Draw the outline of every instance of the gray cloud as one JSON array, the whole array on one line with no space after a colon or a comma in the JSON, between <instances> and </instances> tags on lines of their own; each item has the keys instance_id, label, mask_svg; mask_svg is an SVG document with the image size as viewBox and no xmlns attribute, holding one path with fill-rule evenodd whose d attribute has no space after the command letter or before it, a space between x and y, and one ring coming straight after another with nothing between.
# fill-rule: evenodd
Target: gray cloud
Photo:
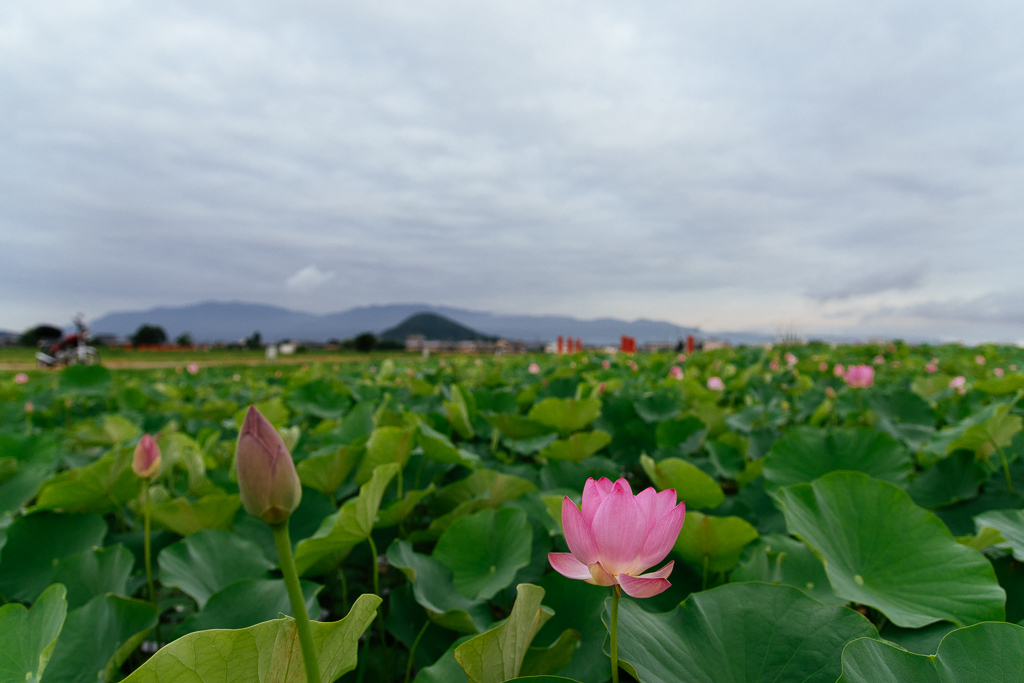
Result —
<instances>
[{"instance_id":1,"label":"gray cloud","mask_svg":"<svg viewBox=\"0 0 1024 683\"><path fill-rule=\"evenodd\" d=\"M0 327L22 327L41 319L218 298L260 301L324 313L370 302L423 301L505 312L662 317L684 324L706 321L732 327L798 319L805 330L819 319L821 304L872 294L892 297L891 310L904 310L909 293L942 300L965 292L999 291L1013 281L1023 246L1024 60L1016 33L1024 7L909 1L832 6L802 0L785 6L742 3L469 3L167 2L158 5L42 0L0 6L0 220ZM315 289L280 286L314 262L319 272L336 274ZM889 317L892 331L911 320Z\"/></svg>"}]
</instances>

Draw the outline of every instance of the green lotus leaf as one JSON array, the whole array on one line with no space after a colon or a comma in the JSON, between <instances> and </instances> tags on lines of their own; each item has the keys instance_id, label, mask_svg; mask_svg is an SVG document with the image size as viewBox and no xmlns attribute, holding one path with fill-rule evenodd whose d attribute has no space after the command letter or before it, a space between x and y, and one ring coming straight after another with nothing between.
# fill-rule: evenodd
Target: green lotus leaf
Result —
<instances>
[{"instance_id":1,"label":"green lotus leaf","mask_svg":"<svg viewBox=\"0 0 1024 683\"><path fill-rule=\"evenodd\" d=\"M525 511L514 508L504 508L499 510L487 509L459 519L446 529L437 542L432 557L446 565L452 571L454 587L463 595L472 600L487 600L511 584L519 570L530 563L533 534Z\"/></svg>"},{"instance_id":2,"label":"green lotus leaf","mask_svg":"<svg viewBox=\"0 0 1024 683\"><path fill-rule=\"evenodd\" d=\"M718 507L725 499L725 495L720 485L711 477L698 467L683 459L671 457L656 462L644 453L640 459L642 467L658 490L675 489L677 500L685 501L688 509L712 509Z\"/></svg>"},{"instance_id":3,"label":"green lotus leaf","mask_svg":"<svg viewBox=\"0 0 1024 683\"><path fill-rule=\"evenodd\" d=\"M68 515L44 512L19 518L7 530L7 542L0 557L0 593L8 600L32 602L51 584L61 560L101 545L107 531L107 526L102 517L95 515Z\"/></svg>"},{"instance_id":4,"label":"green lotus leaf","mask_svg":"<svg viewBox=\"0 0 1024 683\"><path fill-rule=\"evenodd\" d=\"M64 624L67 611L64 586L55 584L46 589L31 608L15 603L0 606L0 683L39 683L51 658L58 637Z\"/></svg>"},{"instance_id":5,"label":"green lotus leaf","mask_svg":"<svg viewBox=\"0 0 1024 683\"><path fill-rule=\"evenodd\" d=\"M553 442L541 450L537 457L553 460L568 460L578 463L593 455L609 444L612 439L610 434L602 430L595 430L588 432L580 432L572 434L566 439L560 439Z\"/></svg>"},{"instance_id":6,"label":"green lotus leaf","mask_svg":"<svg viewBox=\"0 0 1024 683\"><path fill-rule=\"evenodd\" d=\"M212 529L198 532L161 550L158 557L159 576L161 585L178 588L195 599L201 610L213 594L235 581L247 578L264 578L274 566L266 557L258 545L227 531Z\"/></svg>"},{"instance_id":7,"label":"green lotus leaf","mask_svg":"<svg viewBox=\"0 0 1024 683\"><path fill-rule=\"evenodd\" d=\"M601 415L601 399L594 397L583 399L557 398L545 398L532 407L528 415L531 419L554 428L565 434L582 430Z\"/></svg>"}]
</instances>

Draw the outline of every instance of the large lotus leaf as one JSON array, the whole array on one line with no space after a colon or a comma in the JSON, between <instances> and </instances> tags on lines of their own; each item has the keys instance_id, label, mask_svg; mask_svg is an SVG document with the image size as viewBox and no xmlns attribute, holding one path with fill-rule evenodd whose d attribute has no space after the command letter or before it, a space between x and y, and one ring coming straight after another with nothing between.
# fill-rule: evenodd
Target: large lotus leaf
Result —
<instances>
[{"instance_id":1,"label":"large lotus leaf","mask_svg":"<svg viewBox=\"0 0 1024 683\"><path fill-rule=\"evenodd\" d=\"M993 395L1000 395L1011 394L1024 387L1024 375L1018 374L1009 374L1001 378L990 380L985 380L979 381L974 384L974 389Z\"/></svg>"},{"instance_id":2,"label":"large lotus leaf","mask_svg":"<svg viewBox=\"0 0 1024 683\"><path fill-rule=\"evenodd\" d=\"M747 447L740 449L722 441L710 440L703 443L709 455L711 464L715 467L719 476L726 479L737 479L747 466L743 453ZM763 468L763 461L758 461L761 465Z\"/></svg>"},{"instance_id":3,"label":"large lotus leaf","mask_svg":"<svg viewBox=\"0 0 1024 683\"><path fill-rule=\"evenodd\" d=\"M212 494L203 497L194 502L184 497L175 498L151 505L151 518L155 527L167 529L184 537L206 529L230 529L235 514L242 504L239 495Z\"/></svg>"},{"instance_id":4,"label":"large lotus leaf","mask_svg":"<svg viewBox=\"0 0 1024 683\"><path fill-rule=\"evenodd\" d=\"M112 380L112 375L109 370L99 365L73 365L65 368L61 371L59 384L61 391L71 393L85 395L106 395Z\"/></svg>"},{"instance_id":5,"label":"large lotus leaf","mask_svg":"<svg viewBox=\"0 0 1024 683\"><path fill-rule=\"evenodd\" d=\"M439 625L463 633L478 633L486 629L490 622L490 615L486 602L467 599L455 590L452 580L452 572L441 562L431 557L414 552L411 542L395 541L388 547L387 556L389 565L398 568L413 585L415 599L427 612L430 619Z\"/></svg>"},{"instance_id":6,"label":"large lotus leaf","mask_svg":"<svg viewBox=\"0 0 1024 683\"><path fill-rule=\"evenodd\" d=\"M237 580L248 578L263 578L274 565L265 556L259 546L230 532L212 529L200 531L161 550L157 559L161 585L178 588L195 599L201 610L211 595Z\"/></svg>"},{"instance_id":7,"label":"large lotus leaf","mask_svg":"<svg viewBox=\"0 0 1024 683\"><path fill-rule=\"evenodd\" d=\"M100 545L107 531L107 526L102 517L95 515L68 515L45 512L19 518L7 530L8 539L0 559L0 593L8 600L32 602L49 586L56 572L60 560Z\"/></svg>"},{"instance_id":8,"label":"large lotus leaf","mask_svg":"<svg viewBox=\"0 0 1024 683\"><path fill-rule=\"evenodd\" d=\"M601 416L601 399L594 397L583 399L555 398L547 398L539 402L531 408L528 415L530 419L555 428L564 433L579 431Z\"/></svg>"},{"instance_id":9,"label":"large lotus leaf","mask_svg":"<svg viewBox=\"0 0 1024 683\"><path fill-rule=\"evenodd\" d=\"M171 432L162 437L159 444L162 452L162 459L161 472L165 473L173 469L183 469L187 472L189 485L188 494L195 496L203 495L204 491L206 469L202 449L198 442L182 432Z\"/></svg>"},{"instance_id":10,"label":"large lotus leaf","mask_svg":"<svg viewBox=\"0 0 1024 683\"><path fill-rule=\"evenodd\" d=\"M435 430L423 421L420 424L418 432L418 441L426 457L432 461L444 463L460 464L475 470L479 465L480 457L474 453L456 448L445 435Z\"/></svg>"},{"instance_id":11,"label":"large lotus leaf","mask_svg":"<svg viewBox=\"0 0 1024 683\"><path fill-rule=\"evenodd\" d=\"M457 385L453 385L450 392L451 400L444 403L447 416L452 428L464 439L472 439L474 435L472 424L475 412L475 404L471 393Z\"/></svg>"},{"instance_id":12,"label":"large lotus leaf","mask_svg":"<svg viewBox=\"0 0 1024 683\"><path fill-rule=\"evenodd\" d=\"M837 683L976 683L1007 683L1021 681L1024 676L1024 628L1015 624L1003 623L982 623L952 631L940 643L936 654L930 656L915 654L885 642L868 638L855 640L846 647L842 655L843 674Z\"/></svg>"},{"instance_id":13,"label":"large lotus leaf","mask_svg":"<svg viewBox=\"0 0 1024 683\"><path fill-rule=\"evenodd\" d=\"M940 460L925 470L911 482L907 489L913 500L922 507L939 507L978 497L980 486L988 476L982 464L977 462L973 454L962 450Z\"/></svg>"},{"instance_id":14,"label":"large lotus leaf","mask_svg":"<svg viewBox=\"0 0 1024 683\"><path fill-rule=\"evenodd\" d=\"M718 483L702 470L688 461L678 458L665 458L657 462L645 454L641 456L641 465L658 490L675 489L677 500L686 502L687 509L712 509L718 507L725 499L725 495Z\"/></svg>"},{"instance_id":15,"label":"large lotus leaf","mask_svg":"<svg viewBox=\"0 0 1024 683\"><path fill-rule=\"evenodd\" d=\"M0 607L0 683L39 683L50 660L58 637L64 623L67 610L64 587L56 583L43 592L30 610L21 604L13 603Z\"/></svg>"},{"instance_id":16,"label":"large lotus leaf","mask_svg":"<svg viewBox=\"0 0 1024 683\"><path fill-rule=\"evenodd\" d=\"M1024 420L1020 416L1009 413L1013 405L1004 405L996 409L993 415L983 422L969 426L960 436L949 443L947 447L947 454L959 449L971 450L980 458L989 458L999 449L1005 448L1011 445L1014 436L1024 428Z\"/></svg>"},{"instance_id":17,"label":"large lotus leaf","mask_svg":"<svg viewBox=\"0 0 1024 683\"><path fill-rule=\"evenodd\" d=\"M986 528L996 530L1001 537L1000 542L995 543L996 547L1010 549L1015 559L1020 562L1024 562L1024 510L990 510L979 515L974 518L975 525L979 533L983 532Z\"/></svg>"},{"instance_id":18,"label":"large lotus leaf","mask_svg":"<svg viewBox=\"0 0 1024 683\"><path fill-rule=\"evenodd\" d=\"M436 490L434 484L430 484L426 489L407 491L402 499L393 502L379 511L375 524L375 528L385 528L400 524L414 509L420 502L432 494Z\"/></svg>"},{"instance_id":19,"label":"large lotus leaf","mask_svg":"<svg viewBox=\"0 0 1024 683\"><path fill-rule=\"evenodd\" d=\"M561 671L570 665L578 647L581 637L579 632L571 629L564 630L555 642L546 647L539 647L531 646L525 654L520 670L521 676L513 680L534 680L547 678L546 674Z\"/></svg>"},{"instance_id":20,"label":"large lotus leaf","mask_svg":"<svg viewBox=\"0 0 1024 683\"><path fill-rule=\"evenodd\" d=\"M875 392L869 395L869 405L877 415L898 423L907 423L935 427L936 417L930 405L921 396L907 389L898 388L880 392Z\"/></svg>"},{"instance_id":21,"label":"large lotus leaf","mask_svg":"<svg viewBox=\"0 0 1024 683\"><path fill-rule=\"evenodd\" d=\"M778 494L790 532L800 537L820 555L837 596L877 608L898 626L916 628L944 619L961 625L1003 619L1005 594L997 582L992 566L981 553L956 542L941 519L914 504L907 493L896 486L856 472L833 472L809 484L799 484L779 489Z\"/></svg>"},{"instance_id":22,"label":"large lotus leaf","mask_svg":"<svg viewBox=\"0 0 1024 683\"><path fill-rule=\"evenodd\" d=\"M371 402L367 401L356 404L342 420L338 428L331 433L337 443L349 445L359 439L368 438L374 429L376 406Z\"/></svg>"},{"instance_id":23,"label":"large lotus leaf","mask_svg":"<svg viewBox=\"0 0 1024 683\"><path fill-rule=\"evenodd\" d=\"M138 496L141 484L139 479L130 469L132 453L131 449L119 449L84 467L68 470L53 477L44 484L38 494L35 509L85 513L94 512L102 513L116 509Z\"/></svg>"},{"instance_id":24,"label":"large lotus leaf","mask_svg":"<svg viewBox=\"0 0 1024 683\"><path fill-rule=\"evenodd\" d=\"M680 414L680 405L674 397L667 394L660 393L656 394L651 393L635 400L633 404L634 409L641 419L649 423L655 423L675 419Z\"/></svg>"},{"instance_id":25,"label":"large lotus leaf","mask_svg":"<svg viewBox=\"0 0 1024 683\"><path fill-rule=\"evenodd\" d=\"M452 570L453 584L460 593L472 600L487 600L511 584L519 570L530 563L533 534L526 513L521 509L506 508L498 510L487 509L457 520L441 535L431 556Z\"/></svg>"},{"instance_id":26,"label":"large lotus leaf","mask_svg":"<svg viewBox=\"0 0 1024 683\"><path fill-rule=\"evenodd\" d=\"M321 455L309 457L296 464L296 469L302 484L333 498L335 492L346 479L365 449L351 446L339 446L332 451Z\"/></svg>"},{"instance_id":27,"label":"large lotus leaf","mask_svg":"<svg viewBox=\"0 0 1024 683\"><path fill-rule=\"evenodd\" d=\"M546 590L544 602L556 612L534 639L538 643L550 642L570 628L580 634L580 641L568 667L559 672L564 676L589 683L604 683L609 677L609 661L601 649L608 634L600 618L610 589L567 578L556 572L549 572L537 583Z\"/></svg>"},{"instance_id":28,"label":"large lotus leaf","mask_svg":"<svg viewBox=\"0 0 1024 683\"><path fill-rule=\"evenodd\" d=\"M545 593L543 588L530 584L520 584L517 588L517 599L507 620L502 624L458 646L455 650L455 658L468 676L471 683L502 683L519 675L523 660L534 637L547 620L553 615L553 611L540 605Z\"/></svg>"},{"instance_id":29,"label":"large lotus leaf","mask_svg":"<svg viewBox=\"0 0 1024 683\"><path fill-rule=\"evenodd\" d=\"M27 465L19 465L17 472L0 485L0 517L16 511L36 497L38 492L42 486L52 475L52 466L48 464L31 464Z\"/></svg>"},{"instance_id":30,"label":"large lotus leaf","mask_svg":"<svg viewBox=\"0 0 1024 683\"><path fill-rule=\"evenodd\" d=\"M708 570L715 572L728 571L737 565L745 545L758 538L758 531L744 519L737 517L719 517L707 515L694 511L687 511L683 527L673 548L683 559L697 567L702 567L706 564Z\"/></svg>"},{"instance_id":31,"label":"large lotus leaf","mask_svg":"<svg viewBox=\"0 0 1024 683\"><path fill-rule=\"evenodd\" d=\"M895 483L901 483L913 469L911 457L904 447L885 433L865 428L844 428L828 430L804 426L794 428L774 444L766 457L763 472L768 490L797 483L809 482L829 472L840 470L864 472L876 478Z\"/></svg>"},{"instance_id":32,"label":"large lotus leaf","mask_svg":"<svg viewBox=\"0 0 1024 683\"><path fill-rule=\"evenodd\" d=\"M176 632L175 637L202 630L232 628L243 628L272 619L279 614L294 616L285 583L282 579L245 578L230 584L213 594L200 612L191 615L182 622ZM317 595L323 586L302 580L300 584L308 614L319 614Z\"/></svg>"},{"instance_id":33,"label":"large lotus leaf","mask_svg":"<svg viewBox=\"0 0 1024 683\"><path fill-rule=\"evenodd\" d=\"M401 469L407 462L413 446L415 433L414 429L392 426L384 426L375 429L366 444L366 451L355 475L356 482L361 485L369 481L376 467L392 463L397 464Z\"/></svg>"},{"instance_id":34,"label":"large lotus leaf","mask_svg":"<svg viewBox=\"0 0 1024 683\"><path fill-rule=\"evenodd\" d=\"M579 432L571 435L566 439L560 439L553 442L541 450L538 457L550 460L570 460L578 463L593 455L609 444L612 439L610 434L602 430L595 430L588 432Z\"/></svg>"},{"instance_id":35,"label":"large lotus leaf","mask_svg":"<svg viewBox=\"0 0 1024 683\"><path fill-rule=\"evenodd\" d=\"M420 670L413 683L451 683L455 681L461 683L463 679L468 680L465 672L455 659L454 652L456 648L474 636L464 636L457 639L433 664Z\"/></svg>"},{"instance_id":36,"label":"large lotus leaf","mask_svg":"<svg viewBox=\"0 0 1024 683\"><path fill-rule=\"evenodd\" d=\"M514 500L525 494L536 490L536 486L531 482L518 476L500 473L493 470L483 469L474 472L466 478L444 487L433 496L430 503L430 512L436 516L426 530L420 530L410 533L409 540L415 542L436 540L454 521L480 510L499 507L506 502Z\"/></svg>"},{"instance_id":37,"label":"large lotus leaf","mask_svg":"<svg viewBox=\"0 0 1024 683\"><path fill-rule=\"evenodd\" d=\"M375 468L368 482L361 486L359 496L349 501L336 513L325 518L316 533L298 543L295 549L295 563L300 576L308 573L317 574L330 570L343 560L354 547L368 538L373 529L383 494L392 480L401 471L398 463L389 463Z\"/></svg>"},{"instance_id":38,"label":"large lotus leaf","mask_svg":"<svg viewBox=\"0 0 1024 683\"><path fill-rule=\"evenodd\" d=\"M514 440L522 440L540 437L555 431L555 427L517 414L502 414L484 415L485 420L507 437Z\"/></svg>"},{"instance_id":39,"label":"large lotus leaf","mask_svg":"<svg viewBox=\"0 0 1024 683\"><path fill-rule=\"evenodd\" d=\"M340 418L351 403L350 392L344 384L322 378L301 385L291 390L286 400L287 405L298 413L303 413L325 419L331 419Z\"/></svg>"},{"instance_id":40,"label":"large lotus leaf","mask_svg":"<svg viewBox=\"0 0 1024 683\"><path fill-rule=\"evenodd\" d=\"M65 585L67 592L68 609L74 610L88 602L97 595L108 594L127 596L127 586L136 561L131 552L121 544L98 548L93 548L60 560L52 581Z\"/></svg>"},{"instance_id":41,"label":"large lotus leaf","mask_svg":"<svg viewBox=\"0 0 1024 683\"><path fill-rule=\"evenodd\" d=\"M840 673L842 648L853 638L878 636L872 624L857 612L844 607L824 605L794 587L756 583L737 583L690 595L676 610L662 614L649 613L632 600L624 599L619 604L618 649L620 663L643 683L763 683L769 681L799 681L803 683L833 683ZM609 623L610 599L602 618Z\"/></svg>"},{"instance_id":42,"label":"large lotus leaf","mask_svg":"<svg viewBox=\"0 0 1024 683\"><path fill-rule=\"evenodd\" d=\"M157 622L157 608L148 602L112 595L98 595L81 607L69 612L48 666L42 679L43 683L93 683L97 681L111 680L125 659L134 651Z\"/></svg>"},{"instance_id":43,"label":"large lotus leaf","mask_svg":"<svg viewBox=\"0 0 1024 683\"><path fill-rule=\"evenodd\" d=\"M730 575L730 582L756 581L794 586L825 604L844 605L848 601L835 595L822 563L804 543L785 535L773 534L763 536L747 548L741 562Z\"/></svg>"},{"instance_id":44,"label":"large lotus leaf","mask_svg":"<svg viewBox=\"0 0 1024 683\"><path fill-rule=\"evenodd\" d=\"M189 634L165 646L126 679L124 683L295 683L305 680L303 660L294 619L282 618L238 630L218 630ZM356 666L359 638L374 618L381 598L371 595L362 595L353 605L348 615L340 621L329 623L311 622L314 644L317 650L323 683L333 681Z\"/></svg>"}]
</instances>

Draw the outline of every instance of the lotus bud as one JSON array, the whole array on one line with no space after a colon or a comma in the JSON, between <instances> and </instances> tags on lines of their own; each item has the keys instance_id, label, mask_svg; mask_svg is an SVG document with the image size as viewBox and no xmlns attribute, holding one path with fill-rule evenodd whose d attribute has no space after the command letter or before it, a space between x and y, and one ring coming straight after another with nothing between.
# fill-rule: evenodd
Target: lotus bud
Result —
<instances>
[{"instance_id":1,"label":"lotus bud","mask_svg":"<svg viewBox=\"0 0 1024 683\"><path fill-rule=\"evenodd\" d=\"M281 437L272 425L254 406L250 406L240 431L236 452L237 477L242 502L248 513L271 525L281 524L287 520L301 500L301 485L290 453Z\"/></svg>"},{"instance_id":2,"label":"lotus bud","mask_svg":"<svg viewBox=\"0 0 1024 683\"><path fill-rule=\"evenodd\" d=\"M161 466L162 458L161 452L158 445L149 434L144 434L137 445L133 456L132 465L132 469L137 476L144 479L148 479L154 477L159 471Z\"/></svg>"}]
</instances>

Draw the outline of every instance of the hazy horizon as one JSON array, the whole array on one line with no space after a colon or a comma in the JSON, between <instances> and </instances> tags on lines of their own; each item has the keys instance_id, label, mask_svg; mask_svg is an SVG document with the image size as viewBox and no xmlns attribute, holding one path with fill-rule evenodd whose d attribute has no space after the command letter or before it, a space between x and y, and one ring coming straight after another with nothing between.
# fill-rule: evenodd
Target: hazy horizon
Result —
<instances>
[{"instance_id":1,"label":"hazy horizon","mask_svg":"<svg viewBox=\"0 0 1024 683\"><path fill-rule=\"evenodd\" d=\"M21 330L43 321L64 325L79 310L92 320L107 313L216 300L243 300L320 314L368 304L417 301L496 313L653 319L708 330L1018 342L1024 339L1024 287L1016 278L1024 248L1024 129L1024 49L1018 36L1024 5L899 0L830 6L804 0L760 6L732 1L628 5L606 2L437 3L203 2L180 0L154 5L75 0L41 1L0 6L0 156L0 329Z\"/></svg>"}]
</instances>

